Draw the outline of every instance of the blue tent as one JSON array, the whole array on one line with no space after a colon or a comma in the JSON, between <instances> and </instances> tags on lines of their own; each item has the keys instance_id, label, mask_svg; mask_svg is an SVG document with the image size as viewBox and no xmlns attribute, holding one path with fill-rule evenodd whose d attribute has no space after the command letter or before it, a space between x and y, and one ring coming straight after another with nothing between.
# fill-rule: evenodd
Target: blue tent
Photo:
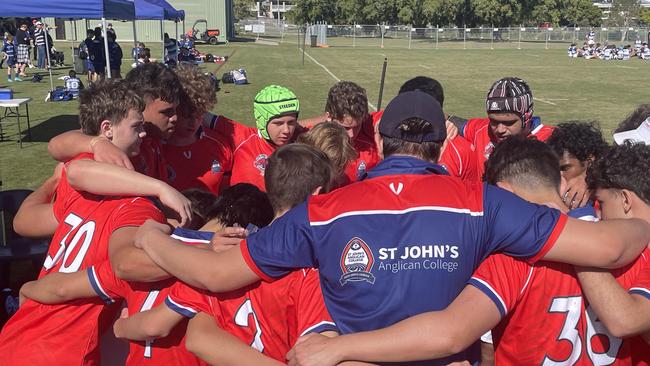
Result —
<instances>
[{"instance_id":1,"label":"blue tent","mask_svg":"<svg viewBox=\"0 0 650 366\"><path fill-rule=\"evenodd\" d=\"M148 0L133 0L135 7L135 18L138 20L162 20L166 19L165 14L165 9L159 6Z\"/></svg>"},{"instance_id":2,"label":"blue tent","mask_svg":"<svg viewBox=\"0 0 650 366\"><path fill-rule=\"evenodd\" d=\"M185 12L182 10L176 10L170 3L165 0L144 0L161 7L165 9L165 20L181 21L185 19Z\"/></svg>"},{"instance_id":3,"label":"blue tent","mask_svg":"<svg viewBox=\"0 0 650 366\"><path fill-rule=\"evenodd\" d=\"M133 20L135 17L135 8L133 2L125 0L68 0L62 1L58 0L22 0L20 1L4 1L0 9L0 17L29 17L36 18L49 17L69 19L100 19L102 18L120 20Z\"/></svg>"}]
</instances>

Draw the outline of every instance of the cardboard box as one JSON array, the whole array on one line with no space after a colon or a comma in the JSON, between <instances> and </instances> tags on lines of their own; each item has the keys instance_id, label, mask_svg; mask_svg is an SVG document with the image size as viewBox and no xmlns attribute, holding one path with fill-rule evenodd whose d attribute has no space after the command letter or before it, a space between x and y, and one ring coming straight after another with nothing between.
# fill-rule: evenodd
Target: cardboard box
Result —
<instances>
[{"instance_id":1,"label":"cardboard box","mask_svg":"<svg viewBox=\"0 0 650 366\"><path fill-rule=\"evenodd\" d=\"M13 99L13 90L11 89L0 89L0 100L6 100Z\"/></svg>"}]
</instances>

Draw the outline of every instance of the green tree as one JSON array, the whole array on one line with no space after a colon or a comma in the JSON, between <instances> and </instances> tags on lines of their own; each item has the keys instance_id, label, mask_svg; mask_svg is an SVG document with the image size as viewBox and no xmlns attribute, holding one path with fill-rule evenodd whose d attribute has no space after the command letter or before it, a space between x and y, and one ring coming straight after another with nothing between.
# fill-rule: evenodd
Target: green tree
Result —
<instances>
[{"instance_id":1,"label":"green tree","mask_svg":"<svg viewBox=\"0 0 650 366\"><path fill-rule=\"evenodd\" d=\"M612 5L607 24L611 26L628 27L633 24L633 21L639 17L641 6L640 0L613 0Z\"/></svg>"},{"instance_id":2,"label":"green tree","mask_svg":"<svg viewBox=\"0 0 650 366\"><path fill-rule=\"evenodd\" d=\"M251 9L254 9L256 5L255 0L234 0L233 5L233 9L234 15L236 19L243 19L254 16L254 11Z\"/></svg>"},{"instance_id":3,"label":"green tree","mask_svg":"<svg viewBox=\"0 0 650 366\"><path fill-rule=\"evenodd\" d=\"M333 24L337 23L339 20L339 10L337 0L297 0L292 10L287 15L290 20L296 24L300 24L320 22L325 22Z\"/></svg>"},{"instance_id":4,"label":"green tree","mask_svg":"<svg viewBox=\"0 0 650 366\"><path fill-rule=\"evenodd\" d=\"M643 8L640 10L639 17L639 23L647 26L650 25L650 8Z\"/></svg>"},{"instance_id":5,"label":"green tree","mask_svg":"<svg viewBox=\"0 0 650 366\"><path fill-rule=\"evenodd\" d=\"M531 18L526 20L530 23L537 24L548 22L555 26L598 26L601 22L602 12L595 6L591 0L541 0L534 5L531 14Z\"/></svg>"},{"instance_id":6,"label":"green tree","mask_svg":"<svg viewBox=\"0 0 650 366\"><path fill-rule=\"evenodd\" d=\"M473 10L480 24L501 27L506 27L514 24L518 24L521 20L522 2L514 0L473 0Z\"/></svg>"}]
</instances>

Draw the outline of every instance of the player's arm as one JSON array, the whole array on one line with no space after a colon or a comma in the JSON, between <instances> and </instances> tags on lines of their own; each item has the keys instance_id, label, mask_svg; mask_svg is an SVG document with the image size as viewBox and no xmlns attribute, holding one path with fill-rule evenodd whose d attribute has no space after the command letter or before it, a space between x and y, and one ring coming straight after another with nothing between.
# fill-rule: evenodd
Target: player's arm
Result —
<instances>
[{"instance_id":1,"label":"player's arm","mask_svg":"<svg viewBox=\"0 0 650 366\"><path fill-rule=\"evenodd\" d=\"M189 321L186 336L186 348L198 357L212 365L229 366L227 365L238 366L249 365L254 366L258 365L263 366L275 366L284 364L273 359L254 349L226 331L218 327L213 318L204 313L199 313Z\"/></svg>"},{"instance_id":2,"label":"player's arm","mask_svg":"<svg viewBox=\"0 0 650 366\"><path fill-rule=\"evenodd\" d=\"M137 227L130 226L117 229L112 234L109 240L109 259L114 272L118 277L127 281L150 282L157 281L171 277L168 273L160 267L141 249L134 247L134 240ZM193 262L185 262L186 265Z\"/></svg>"},{"instance_id":3,"label":"player's arm","mask_svg":"<svg viewBox=\"0 0 650 366\"><path fill-rule=\"evenodd\" d=\"M61 174L61 170L58 166L54 174L43 183L38 189L33 192L24 200L14 218L13 225L15 232L26 237L45 237L53 235L58 225L58 222L54 213L53 208L52 198L56 190ZM38 225L33 224L38 222Z\"/></svg>"},{"instance_id":4,"label":"player's arm","mask_svg":"<svg viewBox=\"0 0 650 366\"><path fill-rule=\"evenodd\" d=\"M238 244L227 250L219 252L197 248L185 245L170 237L168 226L149 220L138 230L136 244L143 249L155 263L180 280L192 286L216 292L222 292L234 290L259 281L260 277L252 271L246 263ZM245 229L239 229L242 233Z\"/></svg>"},{"instance_id":5,"label":"player's arm","mask_svg":"<svg viewBox=\"0 0 650 366\"><path fill-rule=\"evenodd\" d=\"M56 160L64 162L68 161L80 154L85 153L93 153L95 160L121 166L133 170L133 166L127 155L121 150L114 145L107 139L99 136L95 137L86 135L79 130L73 130L56 136L49 141L48 146L48 153Z\"/></svg>"},{"instance_id":6,"label":"player's arm","mask_svg":"<svg viewBox=\"0 0 650 366\"><path fill-rule=\"evenodd\" d=\"M463 351L499 322L501 315L494 302L484 293L473 286L467 286L448 308L442 311L423 313L404 320L384 329L351 334L330 338L321 335L311 334L300 339L292 350L288 353L289 365L334 365L346 360L352 360L370 362L405 362L441 358Z\"/></svg>"},{"instance_id":7,"label":"player's arm","mask_svg":"<svg viewBox=\"0 0 650 366\"><path fill-rule=\"evenodd\" d=\"M176 212L180 217L182 226L192 218L191 202L179 192L164 182L137 172L116 165L85 159L83 160L76 160L69 163L66 172L69 184L75 189L101 195L157 196L163 204Z\"/></svg>"},{"instance_id":8,"label":"player's arm","mask_svg":"<svg viewBox=\"0 0 650 366\"><path fill-rule=\"evenodd\" d=\"M616 337L626 337L650 331L650 294L645 297L638 294L630 293L620 286L611 273L602 270L582 268L578 267L576 271L584 293L588 300L590 305L611 334Z\"/></svg>"},{"instance_id":9,"label":"player's arm","mask_svg":"<svg viewBox=\"0 0 650 366\"><path fill-rule=\"evenodd\" d=\"M21 306L25 299L30 299L43 304L58 304L77 299L84 298L96 297L97 295L90 282L86 271L80 271L69 273L55 272L47 275L37 280L28 282L21 287L20 292Z\"/></svg>"},{"instance_id":10,"label":"player's arm","mask_svg":"<svg viewBox=\"0 0 650 366\"><path fill-rule=\"evenodd\" d=\"M115 322L113 327L115 336L122 339L127 339L137 341L147 341L156 339L166 337L177 324L185 318L163 304L161 304L146 311L138 312L131 316L128 315L128 309L123 309L120 318Z\"/></svg>"},{"instance_id":11,"label":"player's arm","mask_svg":"<svg viewBox=\"0 0 650 366\"><path fill-rule=\"evenodd\" d=\"M638 219L630 219L608 220L594 223L576 219L568 218L563 230L559 234L555 243L543 257L544 260L568 263L581 266L588 266L602 268L620 268L630 263L637 258L650 241L650 225L645 221Z\"/></svg>"}]
</instances>

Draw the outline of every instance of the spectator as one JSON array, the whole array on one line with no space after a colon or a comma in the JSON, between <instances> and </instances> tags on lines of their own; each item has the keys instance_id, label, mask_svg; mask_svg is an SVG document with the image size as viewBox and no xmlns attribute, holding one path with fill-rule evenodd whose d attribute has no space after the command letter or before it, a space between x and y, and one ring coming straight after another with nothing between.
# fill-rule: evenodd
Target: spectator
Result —
<instances>
[{"instance_id":1,"label":"spectator","mask_svg":"<svg viewBox=\"0 0 650 366\"><path fill-rule=\"evenodd\" d=\"M3 54L7 61L7 65L8 69L7 73L8 77L8 82L12 82L12 71L16 64L16 48L13 42L14 40L12 35L8 35L5 40L2 49ZM23 81L16 73L14 80L17 81Z\"/></svg>"},{"instance_id":2,"label":"spectator","mask_svg":"<svg viewBox=\"0 0 650 366\"><path fill-rule=\"evenodd\" d=\"M141 52L146 48L145 44L141 42L138 42L136 47L132 50L132 56L134 60L138 60Z\"/></svg>"},{"instance_id":3,"label":"spectator","mask_svg":"<svg viewBox=\"0 0 650 366\"><path fill-rule=\"evenodd\" d=\"M92 82L94 79L94 68L92 63L90 59L90 52L92 45L92 39L94 35L94 31L91 29L87 29L87 36L85 40L80 43L79 48L80 49L79 53L79 57L84 60L86 60L86 62L88 73L88 82Z\"/></svg>"},{"instance_id":4,"label":"spectator","mask_svg":"<svg viewBox=\"0 0 650 366\"><path fill-rule=\"evenodd\" d=\"M65 89L72 94L74 98L78 98L80 91L84 89L84 86L80 79L78 78L76 73L74 70L70 70L68 76L65 80Z\"/></svg>"},{"instance_id":5,"label":"spectator","mask_svg":"<svg viewBox=\"0 0 650 366\"><path fill-rule=\"evenodd\" d=\"M33 38L37 53L38 57L37 67L40 69L44 69L46 64L46 59L50 59L47 54L46 43L46 32L42 22L38 21L35 23L35 27Z\"/></svg>"},{"instance_id":6,"label":"spectator","mask_svg":"<svg viewBox=\"0 0 650 366\"><path fill-rule=\"evenodd\" d=\"M16 53L17 71L20 77L26 77L25 70L26 67L29 63L29 51L30 39L31 39L27 24L22 22L18 31L16 32L15 43L17 47Z\"/></svg>"},{"instance_id":7,"label":"spectator","mask_svg":"<svg viewBox=\"0 0 650 366\"><path fill-rule=\"evenodd\" d=\"M177 40L169 37L168 33L164 33L164 42L165 52L164 63L170 66L175 66L178 61L178 57L179 49Z\"/></svg>"},{"instance_id":8,"label":"spectator","mask_svg":"<svg viewBox=\"0 0 650 366\"><path fill-rule=\"evenodd\" d=\"M111 77L116 78L121 78L121 66L122 62L123 54L122 50L120 46L116 41L115 34L114 32L107 32L109 55L111 73Z\"/></svg>"},{"instance_id":9,"label":"spectator","mask_svg":"<svg viewBox=\"0 0 650 366\"><path fill-rule=\"evenodd\" d=\"M4 61L6 57L6 53L3 52L5 51L0 51L0 69L2 68ZM3 45L3 49L5 44L6 44L9 33L7 32L3 32L3 40L2 38ZM0 29L4 28L0 26ZM13 41L12 42L13 44Z\"/></svg>"},{"instance_id":10,"label":"spectator","mask_svg":"<svg viewBox=\"0 0 650 366\"><path fill-rule=\"evenodd\" d=\"M106 57L104 50L104 41L102 35L102 31L100 27L96 27L93 32L94 37L89 48L89 58L93 66L94 72L92 82L96 81L105 77Z\"/></svg>"},{"instance_id":11,"label":"spectator","mask_svg":"<svg viewBox=\"0 0 650 366\"><path fill-rule=\"evenodd\" d=\"M113 25L112 23L108 23L107 26L107 31L106 29L107 35L110 34L116 39L116 33L114 29L113 30Z\"/></svg>"}]
</instances>

